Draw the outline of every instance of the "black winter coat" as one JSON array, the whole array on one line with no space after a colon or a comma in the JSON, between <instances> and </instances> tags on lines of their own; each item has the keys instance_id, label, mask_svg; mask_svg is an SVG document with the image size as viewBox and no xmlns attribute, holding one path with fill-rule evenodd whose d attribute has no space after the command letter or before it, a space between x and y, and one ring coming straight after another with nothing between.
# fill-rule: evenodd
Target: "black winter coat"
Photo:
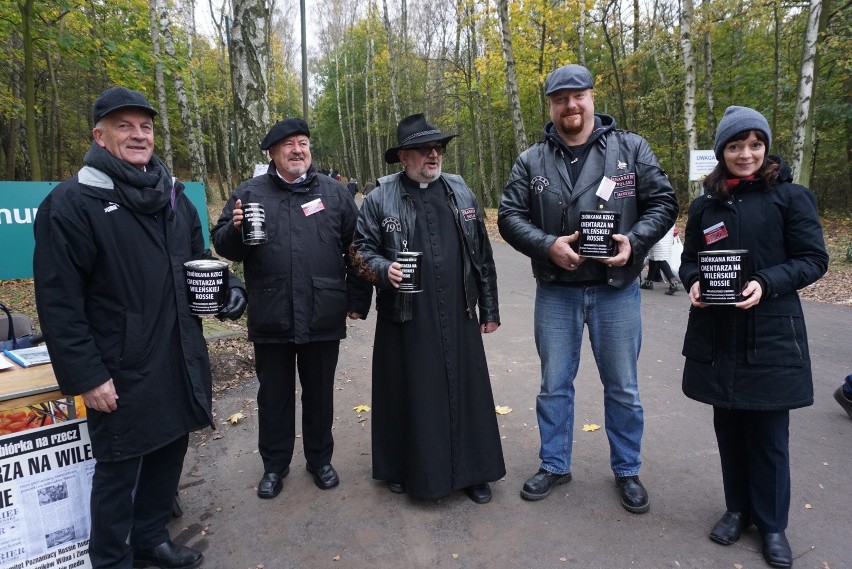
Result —
<instances>
[{"instance_id":1,"label":"black winter coat","mask_svg":"<svg viewBox=\"0 0 852 569\"><path fill-rule=\"evenodd\" d=\"M118 395L118 410L108 414L89 409L88 422L95 458L106 461L126 459L153 451L189 432L211 425L211 372L200 320L189 312L183 262L211 256L205 249L198 213L177 182L175 203L152 215L141 214L113 202L117 198L114 189L97 185L109 178L89 182L91 169L84 168L79 174L57 185L39 206L35 224L34 280L38 313L59 387L65 395L80 394L112 378ZM230 286L242 286L238 279L233 278Z\"/></svg>"},{"instance_id":2,"label":"black winter coat","mask_svg":"<svg viewBox=\"0 0 852 569\"><path fill-rule=\"evenodd\" d=\"M344 186L327 176L318 174L312 165L305 181L294 185L288 184L278 176L274 163L270 162L267 174L250 179L235 189L211 232L212 240L218 254L234 261L243 261L248 299L247 315L249 340L256 343L302 343L343 339L346 335L346 314L355 311L366 317L370 305L372 288L368 282L347 275L350 258L348 254L355 231L358 209L351 195ZM241 230L233 225L232 212L237 198L243 203L260 202L264 207L267 242L261 245L243 245Z\"/></svg>"},{"instance_id":3,"label":"black winter coat","mask_svg":"<svg viewBox=\"0 0 852 569\"><path fill-rule=\"evenodd\" d=\"M689 288L698 278L698 251L748 249L746 277L759 281L763 288L761 302L747 311L728 305L712 305L702 308L691 307L683 348L686 359L683 377L683 391L690 398L726 409L781 410L801 407L813 404L813 390L807 336L798 290L818 280L827 271L828 261L814 196L807 188L790 183L790 170L783 165L779 185L768 189L762 180L742 180L728 200L706 194L694 200L689 209L680 274L682 282ZM705 243L704 230L723 223L728 236L709 245Z\"/></svg>"}]
</instances>

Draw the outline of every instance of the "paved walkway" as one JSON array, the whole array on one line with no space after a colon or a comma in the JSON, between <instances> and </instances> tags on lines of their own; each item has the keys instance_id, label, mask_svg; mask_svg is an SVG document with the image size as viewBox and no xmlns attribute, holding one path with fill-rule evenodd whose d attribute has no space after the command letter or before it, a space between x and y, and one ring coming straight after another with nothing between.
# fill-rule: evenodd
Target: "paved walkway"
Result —
<instances>
[{"instance_id":1,"label":"paved walkway","mask_svg":"<svg viewBox=\"0 0 852 569\"><path fill-rule=\"evenodd\" d=\"M608 448L604 431L582 432L583 423L603 424L602 391L587 340L578 376L573 481L538 503L519 498L520 485L538 468L538 435L534 408L540 373L532 337L533 280L528 260L505 244L495 243L503 326L485 339L496 404L512 407L512 412L499 418L508 475L493 485L494 500L478 506L459 493L429 503L390 493L385 484L371 480L370 414L353 412L355 405L370 405L370 364L375 314L352 325L342 347L336 382L335 465L343 481L335 490L319 491L305 471L300 439L283 492L274 500L259 500L254 493L263 468L256 450L256 386L252 380L219 396L214 403L220 428L197 435L187 458L181 489L185 515L171 524L174 539L205 551L204 569L363 568L511 568L762 568L759 538L752 529L735 546L723 547L709 541L706 534L724 510L719 463L709 407L683 397L680 387L683 358L679 355L689 306L684 293L669 297L661 290L643 291L644 345L640 362L640 387L646 415L642 478L651 495L651 511L644 515L630 515L620 505L608 463ZM851 369L850 348L852 308L806 303L817 400L814 406L791 413L792 495L789 534L797 569L843 569L852 568L852 423L832 398L832 392ZM237 425L224 424L235 411L247 416Z\"/></svg>"}]
</instances>

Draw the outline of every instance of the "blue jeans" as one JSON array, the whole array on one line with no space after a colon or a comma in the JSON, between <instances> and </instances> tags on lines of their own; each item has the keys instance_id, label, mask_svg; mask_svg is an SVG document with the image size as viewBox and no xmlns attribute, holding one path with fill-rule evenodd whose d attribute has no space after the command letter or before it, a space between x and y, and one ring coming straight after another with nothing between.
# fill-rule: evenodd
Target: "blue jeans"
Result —
<instances>
[{"instance_id":1,"label":"blue jeans","mask_svg":"<svg viewBox=\"0 0 852 569\"><path fill-rule=\"evenodd\" d=\"M852 374L850 374L846 377L843 389L843 391L847 398L852 398Z\"/></svg>"},{"instance_id":2,"label":"blue jeans","mask_svg":"<svg viewBox=\"0 0 852 569\"><path fill-rule=\"evenodd\" d=\"M537 413L541 439L541 468L549 472L563 474L571 471L574 412L574 380L578 371L584 325L588 325L590 341L604 391L605 426L609 442L611 467L616 476L633 476L639 473L641 462L639 458L644 421L638 389L637 367L642 331L638 280L622 289L603 284L587 287L576 287L553 284L538 284L535 307L535 340L541 363L541 390L537 398Z\"/></svg>"}]
</instances>

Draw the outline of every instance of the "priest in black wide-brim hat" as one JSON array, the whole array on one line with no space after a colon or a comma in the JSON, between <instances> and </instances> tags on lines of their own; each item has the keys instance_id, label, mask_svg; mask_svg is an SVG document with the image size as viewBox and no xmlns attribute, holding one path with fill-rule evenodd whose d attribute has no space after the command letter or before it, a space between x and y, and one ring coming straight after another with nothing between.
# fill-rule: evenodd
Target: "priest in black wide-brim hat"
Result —
<instances>
[{"instance_id":1,"label":"priest in black wide-brim hat","mask_svg":"<svg viewBox=\"0 0 852 569\"><path fill-rule=\"evenodd\" d=\"M446 147L447 143L453 138L457 136L456 134L447 135L428 123L425 118L425 114L419 113L407 117L401 120L397 127L397 137L398 143L396 147L389 148L385 153L385 159L387 163L392 164L401 162L397 151L406 148L413 147L430 142L439 142L441 146Z\"/></svg>"},{"instance_id":2,"label":"priest in black wide-brim hat","mask_svg":"<svg viewBox=\"0 0 852 569\"><path fill-rule=\"evenodd\" d=\"M461 176L441 172L446 145L454 137L429 124L422 113L404 118L397 127L397 145L384 154L388 164L402 163L403 171L378 179L378 186L367 195L359 215L356 245L360 260L377 287L377 319L372 370L373 416L372 440L373 478L388 482L391 492L405 492L418 499L436 499L462 489L476 504L491 501L490 483L504 476L505 468L481 333L495 332L499 325L495 264L479 204ZM400 285L403 278L398 252L420 252L422 292L401 292Z\"/></svg>"}]
</instances>

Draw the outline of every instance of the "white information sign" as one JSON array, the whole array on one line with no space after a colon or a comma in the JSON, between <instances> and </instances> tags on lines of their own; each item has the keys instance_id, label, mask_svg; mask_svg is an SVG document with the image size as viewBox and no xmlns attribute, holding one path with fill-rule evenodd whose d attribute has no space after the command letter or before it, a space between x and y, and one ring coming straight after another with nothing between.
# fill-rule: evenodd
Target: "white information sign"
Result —
<instances>
[{"instance_id":1,"label":"white information sign","mask_svg":"<svg viewBox=\"0 0 852 569\"><path fill-rule=\"evenodd\" d=\"M91 569L88 553L90 529L90 505L91 481L95 466L85 418L0 437L0 569Z\"/></svg>"},{"instance_id":2,"label":"white information sign","mask_svg":"<svg viewBox=\"0 0 852 569\"><path fill-rule=\"evenodd\" d=\"M690 150L689 181L702 181L707 175L713 171L717 163L717 160L712 150Z\"/></svg>"}]
</instances>

